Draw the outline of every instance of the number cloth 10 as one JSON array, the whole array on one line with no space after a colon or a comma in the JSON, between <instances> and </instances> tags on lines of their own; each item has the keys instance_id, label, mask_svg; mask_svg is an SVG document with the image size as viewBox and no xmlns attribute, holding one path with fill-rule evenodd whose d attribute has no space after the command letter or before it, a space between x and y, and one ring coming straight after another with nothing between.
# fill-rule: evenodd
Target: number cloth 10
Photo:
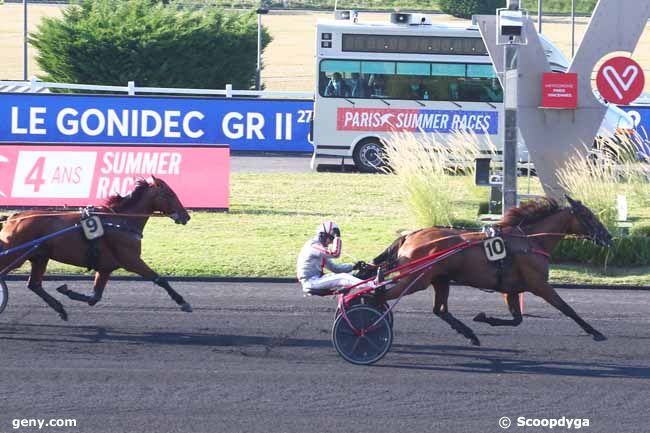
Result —
<instances>
[{"instance_id":1,"label":"number cloth 10","mask_svg":"<svg viewBox=\"0 0 650 433\"><path fill-rule=\"evenodd\" d=\"M504 241L501 237L494 237L485 240L484 243L483 242L486 255L489 261L496 261L504 259L506 256L506 249Z\"/></svg>"}]
</instances>

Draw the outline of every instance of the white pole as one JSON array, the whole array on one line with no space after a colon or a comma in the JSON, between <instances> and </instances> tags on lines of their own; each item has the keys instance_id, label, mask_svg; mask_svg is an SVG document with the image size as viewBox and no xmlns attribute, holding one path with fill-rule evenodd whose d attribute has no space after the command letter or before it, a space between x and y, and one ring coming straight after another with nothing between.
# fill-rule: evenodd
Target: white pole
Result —
<instances>
[{"instance_id":1,"label":"white pole","mask_svg":"<svg viewBox=\"0 0 650 433\"><path fill-rule=\"evenodd\" d=\"M542 34L542 14L543 0L538 0L538 33Z\"/></svg>"},{"instance_id":2,"label":"white pole","mask_svg":"<svg viewBox=\"0 0 650 433\"><path fill-rule=\"evenodd\" d=\"M517 125L517 101L516 94L518 83L517 72L518 64L518 45L511 42L504 46L504 131L503 164L502 205L502 211L504 215L509 209L517 206L517 144L518 140ZM515 0L508 0L507 5L508 9L513 10L520 10L519 1ZM522 36L525 36L522 30Z\"/></svg>"},{"instance_id":3,"label":"white pole","mask_svg":"<svg viewBox=\"0 0 650 433\"><path fill-rule=\"evenodd\" d=\"M572 57L572 59L575 53L575 0L571 0L571 12L572 30L571 35L572 33L571 39L572 37L571 53Z\"/></svg>"},{"instance_id":4,"label":"white pole","mask_svg":"<svg viewBox=\"0 0 650 433\"><path fill-rule=\"evenodd\" d=\"M23 31L23 54L24 58L23 73L23 80L26 81L28 80L28 21L28 17L27 0L23 0L23 18L24 22Z\"/></svg>"},{"instance_id":5,"label":"white pole","mask_svg":"<svg viewBox=\"0 0 650 433\"><path fill-rule=\"evenodd\" d=\"M261 87L261 15L258 11L257 32L257 64L255 82L255 88L259 91Z\"/></svg>"}]
</instances>

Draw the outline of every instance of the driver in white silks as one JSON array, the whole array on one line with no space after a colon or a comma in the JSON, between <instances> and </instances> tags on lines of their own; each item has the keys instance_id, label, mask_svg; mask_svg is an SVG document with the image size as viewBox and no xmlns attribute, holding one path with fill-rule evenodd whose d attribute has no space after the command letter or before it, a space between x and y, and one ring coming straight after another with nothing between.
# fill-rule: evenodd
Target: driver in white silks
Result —
<instances>
[{"instance_id":1,"label":"driver in white silks","mask_svg":"<svg viewBox=\"0 0 650 433\"><path fill-rule=\"evenodd\" d=\"M333 261L341 256L341 241L339 228L333 221L326 221L318 226L315 237L307 241L300 252L297 261L297 276L302 286L303 292L309 293L353 285L363 281L349 274L354 268L354 264L338 264ZM375 286L375 282L370 281L358 287L362 288ZM331 273L324 275L324 269L328 269Z\"/></svg>"}]
</instances>

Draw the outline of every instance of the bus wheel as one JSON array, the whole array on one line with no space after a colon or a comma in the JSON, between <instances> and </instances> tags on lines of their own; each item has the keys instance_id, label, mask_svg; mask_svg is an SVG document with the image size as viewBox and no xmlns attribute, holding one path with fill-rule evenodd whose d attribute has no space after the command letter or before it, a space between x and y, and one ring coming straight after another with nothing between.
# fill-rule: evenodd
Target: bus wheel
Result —
<instances>
[{"instance_id":1,"label":"bus wheel","mask_svg":"<svg viewBox=\"0 0 650 433\"><path fill-rule=\"evenodd\" d=\"M376 138L368 138L370 139L365 139L358 143L353 153L353 159L356 166L360 172L367 173L377 173L386 165L384 160L385 156L383 144Z\"/></svg>"}]
</instances>

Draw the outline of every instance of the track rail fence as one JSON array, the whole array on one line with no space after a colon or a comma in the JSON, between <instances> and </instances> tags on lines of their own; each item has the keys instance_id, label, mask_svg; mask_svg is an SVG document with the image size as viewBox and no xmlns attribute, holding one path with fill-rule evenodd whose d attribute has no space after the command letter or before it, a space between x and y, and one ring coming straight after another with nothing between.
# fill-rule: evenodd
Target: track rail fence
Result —
<instances>
[{"instance_id":1,"label":"track rail fence","mask_svg":"<svg viewBox=\"0 0 650 433\"><path fill-rule=\"evenodd\" d=\"M134 81L129 81L125 86L107 85L99 85L64 83L46 82L40 81L34 77L28 81L0 81L0 88L4 87L12 91L21 91L26 90L32 93L40 93L47 89L58 89L97 92L126 93L131 96L138 94L162 94L177 95L210 96L230 98L235 97L270 98L305 99L313 99L313 92L295 91L238 90L234 89L231 84L227 84L224 89L203 89L179 88L140 87L136 86Z\"/></svg>"}]
</instances>

